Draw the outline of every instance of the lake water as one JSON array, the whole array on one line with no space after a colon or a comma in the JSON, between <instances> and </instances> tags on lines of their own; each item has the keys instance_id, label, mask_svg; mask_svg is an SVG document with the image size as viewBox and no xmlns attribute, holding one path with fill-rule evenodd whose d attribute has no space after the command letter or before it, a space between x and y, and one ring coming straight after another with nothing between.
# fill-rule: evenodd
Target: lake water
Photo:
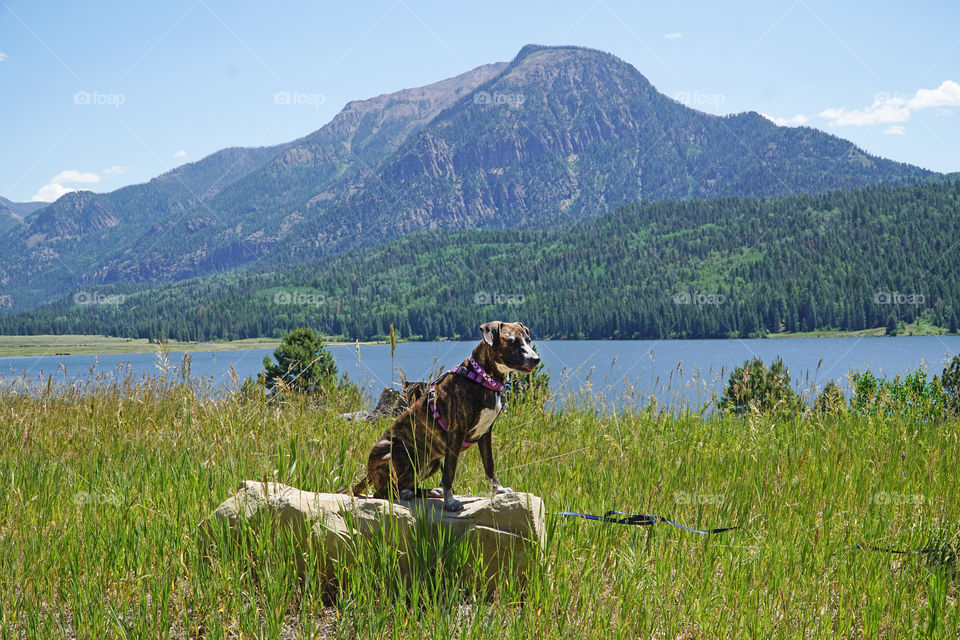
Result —
<instances>
[{"instance_id":1,"label":"lake water","mask_svg":"<svg viewBox=\"0 0 960 640\"><path fill-rule=\"evenodd\" d=\"M924 366L930 375L939 374L948 358L960 352L960 336L922 336L890 338L798 338L731 340L589 341L536 341L536 345L551 376L551 388L560 398L573 397L601 404L622 406L646 403L652 396L665 405L685 401L697 408L721 392L731 370L748 358L759 357L768 363L781 355L800 391L821 387L830 379L848 388L848 372L868 369L888 379ZM374 399L382 388L399 380L401 370L408 380L426 380L464 360L470 353L476 342L400 343L391 362L390 345L339 346L330 347L339 368L366 389ZM125 373L137 376L159 374L155 353L125 354L0 358L0 383L9 385L17 377L46 382L48 376L59 382L86 381L99 374L101 380L121 378ZM272 353L270 349L192 352L192 375L220 388L229 387L231 365L241 380L261 371L263 357ZM171 364L181 363L182 352L170 355Z\"/></svg>"}]
</instances>

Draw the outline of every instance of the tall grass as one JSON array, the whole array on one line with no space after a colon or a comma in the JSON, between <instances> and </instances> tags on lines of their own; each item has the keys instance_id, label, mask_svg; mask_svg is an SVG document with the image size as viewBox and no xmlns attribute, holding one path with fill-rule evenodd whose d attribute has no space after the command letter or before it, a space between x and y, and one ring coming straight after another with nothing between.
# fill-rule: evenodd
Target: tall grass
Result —
<instances>
[{"instance_id":1,"label":"tall grass","mask_svg":"<svg viewBox=\"0 0 960 640\"><path fill-rule=\"evenodd\" d=\"M601 412L573 403L515 405L495 423L495 454L502 483L543 496L548 509L601 513L609 509L659 514L698 528L740 524L741 530L705 537L660 524L641 528L549 516L547 551L525 584L507 583L491 594L479 591L458 574L458 549L424 549L423 554L446 554L446 568L400 581L389 543L365 550L360 567L325 583L312 568L319 558L294 558L289 531L247 539L245 550L224 545L210 558L198 546L198 524L245 479L270 479L314 491L332 491L360 474L368 449L386 425L344 421L338 414L358 408L355 395L267 404L233 390L221 393L189 377L188 367L167 367L151 379L120 375L81 387L6 385L0 395L0 629L3 638L290 637L506 638L959 637L957 535L960 530L960 480L957 473L958 423L924 420L907 415L809 415L787 421L665 412L656 408ZM457 492L483 494L487 489L477 454L467 450L458 469ZM896 554L856 549L857 544L906 550L935 549L931 554Z\"/></svg>"}]
</instances>

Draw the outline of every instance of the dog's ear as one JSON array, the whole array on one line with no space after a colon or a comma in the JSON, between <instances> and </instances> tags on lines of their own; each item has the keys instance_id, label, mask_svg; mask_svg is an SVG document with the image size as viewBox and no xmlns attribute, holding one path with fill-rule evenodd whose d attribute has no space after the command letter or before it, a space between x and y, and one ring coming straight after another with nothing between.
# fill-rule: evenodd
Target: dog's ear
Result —
<instances>
[{"instance_id":1,"label":"dog's ear","mask_svg":"<svg viewBox=\"0 0 960 640\"><path fill-rule=\"evenodd\" d=\"M520 326L527 340L530 340L531 338L530 330L521 322L517 322L518 326Z\"/></svg>"},{"instance_id":2,"label":"dog's ear","mask_svg":"<svg viewBox=\"0 0 960 640\"><path fill-rule=\"evenodd\" d=\"M502 323L501 321L493 321L482 324L480 327L483 340L489 345L493 346L495 342L499 340Z\"/></svg>"}]
</instances>

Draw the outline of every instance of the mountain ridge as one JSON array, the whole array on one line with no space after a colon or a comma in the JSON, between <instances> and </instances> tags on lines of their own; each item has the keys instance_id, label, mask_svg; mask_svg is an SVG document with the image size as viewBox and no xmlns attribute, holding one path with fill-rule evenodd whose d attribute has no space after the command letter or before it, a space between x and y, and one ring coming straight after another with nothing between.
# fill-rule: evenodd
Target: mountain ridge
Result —
<instances>
[{"instance_id":1,"label":"mountain ridge","mask_svg":"<svg viewBox=\"0 0 960 640\"><path fill-rule=\"evenodd\" d=\"M339 339L384 339L392 323L404 339L464 338L489 317L520 314L541 337L606 339L729 338L825 329L855 331L919 320L957 332L960 325L960 296L953 284L960 276L960 263L945 258L960 230L960 180L907 187L878 186L818 195L800 194L765 200L730 197L710 200L662 201L629 205L566 229L486 229L455 232L422 230L374 247L354 250L272 273L229 273L180 282L149 291L137 291L127 283L85 293L84 299L122 300L117 304L80 304L70 296L36 310L0 319L0 334L98 333L133 338L161 338L199 341L281 336L292 327L309 326Z\"/></svg>"},{"instance_id":2,"label":"mountain ridge","mask_svg":"<svg viewBox=\"0 0 960 640\"><path fill-rule=\"evenodd\" d=\"M728 196L764 197L927 180L933 172L871 156L847 141L808 127L780 128L754 112L720 117L693 110L662 94L635 68L613 55L592 49L527 45L508 63L487 64L433 84L348 103L328 124L296 140L272 147L226 149L142 183L105 194L71 193L33 214L25 230L16 226L0 240L0 281L14 301L10 310L26 309L78 288L115 282L157 283L181 280L232 269L272 269L363 246L371 246L415 230L562 226L593 217L627 202Z\"/></svg>"}]
</instances>

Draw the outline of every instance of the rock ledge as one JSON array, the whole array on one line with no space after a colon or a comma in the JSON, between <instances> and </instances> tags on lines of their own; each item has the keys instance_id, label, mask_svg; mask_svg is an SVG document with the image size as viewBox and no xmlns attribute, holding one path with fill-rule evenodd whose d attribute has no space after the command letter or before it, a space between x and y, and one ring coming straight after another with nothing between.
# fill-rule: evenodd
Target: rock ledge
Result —
<instances>
[{"instance_id":1,"label":"rock ledge","mask_svg":"<svg viewBox=\"0 0 960 640\"><path fill-rule=\"evenodd\" d=\"M487 497L457 496L465 508L457 513L444 512L440 498L390 502L386 500L329 493L312 493L279 483L246 480L242 482L237 492L221 504L201 525L204 544L212 543L214 527L225 525L236 536L242 521L250 531L256 531L269 522L291 527L301 568L310 546L314 548L323 574L332 580L336 566L353 562L358 543L364 540L375 540L390 531L392 544L397 544L401 554L399 571L409 571L408 557L416 537L446 530L451 539L465 542L477 552L469 554L467 571L483 573L490 580L507 568L521 577L525 576L538 549L542 550L545 544L544 505L540 497L525 493L510 493Z\"/></svg>"}]
</instances>

